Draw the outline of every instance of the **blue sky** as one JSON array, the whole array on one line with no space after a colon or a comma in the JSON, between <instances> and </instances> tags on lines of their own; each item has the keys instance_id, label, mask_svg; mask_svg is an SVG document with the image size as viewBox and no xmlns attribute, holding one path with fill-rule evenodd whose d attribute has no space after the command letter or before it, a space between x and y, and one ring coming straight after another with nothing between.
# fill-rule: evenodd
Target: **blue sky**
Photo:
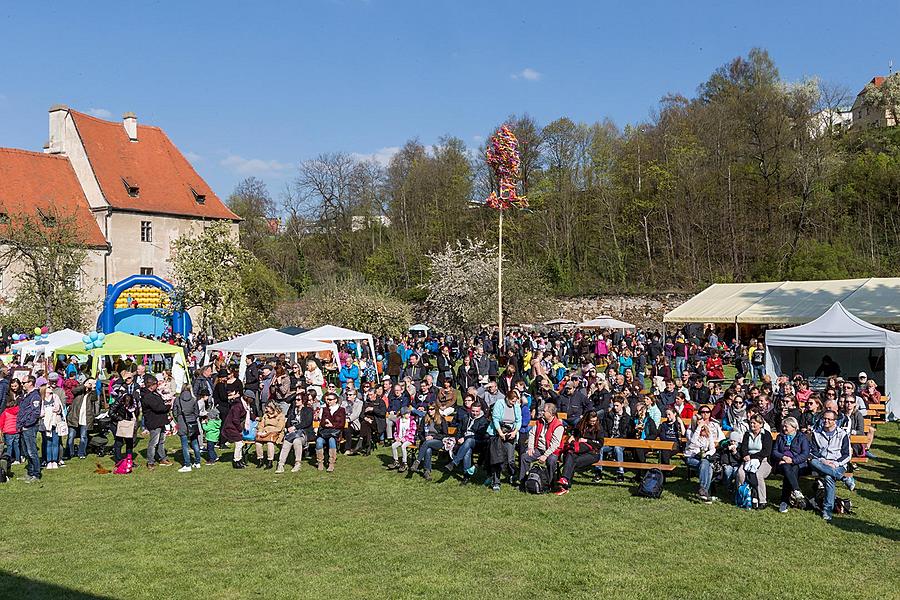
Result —
<instances>
[{"instance_id":1,"label":"blue sky","mask_svg":"<svg viewBox=\"0 0 900 600\"><path fill-rule=\"evenodd\" d=\"M47 108L58 102L117 121L125 111L137 112L140 122L162 126L224 200L239 180L253 174L267 182L276 197L293 176L298 162L322 152L344 151L386 160L392 150L414 136L427 145L449 133L474 146L509 114L528 112L543 124L563 115L585 123L608 117L620 125L645 119L666 92L693 93L715 68L757 45L768 49L787 80L816 75L858 90L875 74L886 74L890 59L900 63L896 32L900 3L814 2L508 2L351 0L278 2L218 2L93 2L80 4L4 3L0 7L0 146L39 150L47 137Z\"/></svg>"}]
</instances>

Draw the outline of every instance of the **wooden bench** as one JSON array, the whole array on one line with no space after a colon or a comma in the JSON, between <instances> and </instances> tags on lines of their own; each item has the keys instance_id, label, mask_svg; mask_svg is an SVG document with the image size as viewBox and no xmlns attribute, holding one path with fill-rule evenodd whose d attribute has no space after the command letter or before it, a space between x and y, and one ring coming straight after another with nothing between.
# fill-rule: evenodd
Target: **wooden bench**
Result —
<instances>
[{"instance_id":1,"label":"wooden bench","mask_svg":"<svg viewBox=\"0 0 900 600\"><path fill-rule=\"evenodd\" d=\"M613 447L620 447L626 449L641 449L649 451L667 450L675 452L676 446L675 442L669 442L661 440L644 440L625 438L604 438L604 446ZM594 466L635 470L639 470L658 469L662 471L673 471L676 465L670 464L639 462L621 462L613 460L601 460L594 463Z\"/></svg>"}]
</instances>

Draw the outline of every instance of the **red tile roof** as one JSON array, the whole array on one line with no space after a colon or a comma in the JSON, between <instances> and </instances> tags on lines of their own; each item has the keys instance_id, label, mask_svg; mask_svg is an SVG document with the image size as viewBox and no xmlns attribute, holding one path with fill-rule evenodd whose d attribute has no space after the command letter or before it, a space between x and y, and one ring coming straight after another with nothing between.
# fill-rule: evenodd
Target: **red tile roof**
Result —
<instances>
[{"instance_id":1,"label":"red tile roof","mask_svg":"<svg viewBox=\"0 0 900 600\"><path fill-rule=\"evenodd\" d=\"M107 248L107 243L90 208L70 162L66 157L6 148L0 148L0 210L13 220L18 216L29 216L35 220L42 213L48 216L74 217L85 245L96 248Z\"/></svg>"},{"instance_id":2,"label":"red tile roof","mask_svg":"<svg viewBox=\"0 0 900 600\"><path fill-rule=\"evenodd\" d=\"M875 76L871 81L870 83L874 85L876 87L880 87L883 83L885 81L885 77L881 76Z\"/></svg>"},{"instance_id":3,"label":"red tile roof","mask_svg":"<svg viewBox=\"0 0 900 600\"><path fill-rule=\"evenodd\" d=\"M116 209L207 218L239 220L238 216L226 207L161 129L153 126L138 125L138 141L131 142L122 123L105 121L85 114L69 110L84 145L90 163L106 200ZM138 197L131 196L126 186L138 187ZM195 198L203 195L206 199L201 203Z\"/></svg>"}]
</instances>

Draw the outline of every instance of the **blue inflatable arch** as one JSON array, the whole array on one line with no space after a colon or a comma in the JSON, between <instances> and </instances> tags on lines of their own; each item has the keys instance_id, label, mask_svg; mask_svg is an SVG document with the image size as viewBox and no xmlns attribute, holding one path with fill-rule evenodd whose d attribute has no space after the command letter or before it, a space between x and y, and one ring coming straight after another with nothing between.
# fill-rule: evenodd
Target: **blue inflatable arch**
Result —
<instances>
[{"instance_id":1,"label":"blue inflatable arch","mask_svg":"<svg viewBox=\"0 0 900 600\"><path fill-rule=\"evenodd\" d=\"M138 285L150 286L158 288L167 293L171 293L174 289L171 283L155 275L132 275L114 284L108 284L103 310L99 318L98 328L105 334L113 333L115 329L115 303L124 291ZM181 334L184 338L190 333L191 325L190 316L182 311L174 311L171 318L172 334Z\"/></svg>"}]
</instances>

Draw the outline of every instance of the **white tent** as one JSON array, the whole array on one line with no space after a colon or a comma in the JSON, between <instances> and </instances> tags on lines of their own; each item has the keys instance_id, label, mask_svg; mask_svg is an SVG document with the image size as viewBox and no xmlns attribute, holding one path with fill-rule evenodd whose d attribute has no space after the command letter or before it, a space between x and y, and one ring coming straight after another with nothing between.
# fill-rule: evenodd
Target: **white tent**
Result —
<instances>
[{"instance_id":1,"label":"white tent","mask_svg":"<svg viewBox=\"0 0 900 600\"><path fill-rule=\"evenodd\" d=\"M286 334L271 328L263 330L207 346L207 355L212 351L217 351L240 354L242 357L246 355L264 355L330 352L334 361L338 358L337 346L332 343L324 343L313 339ZM240 360L239 379L244 380L246 368L246 361Z\"/></svg>"},{"instance_id":2,"label":"white tent","mask_svg":"<svg viewBox=\"0 0 900 600\"><path fill-rule=\"evenodd\" d=\"M417 324L410 327L409 326L409 331L413 332L423 332L427 334L429 330L428 326L424 324Z\"/></svg>"},{"instance_id":3,"label":"white tent","mask_svg":"<svg viewBox=\"0 0 900 600\"><path fill-rule=\"evenodd\" d=\"M542 324L549 326L556 326L571 325L575 324L575 321L561 318L556 318L558 319L553 319L545 322Z\"/></svg>"},{"instance_id":4,"label":"white tent","mask_svg":"<svg viewBox=\"0 0 900 600\"><path fill-rule=\"evenodd\" d=\"M355 341L364 340L368 341L370 352L370 356L374 360L376 356L373 337L369 334L348 329L331 325L324 325L296 336L331 343L337 341ZM358 352L361 356L361 349L357 344Z\"/></svg>"},{"instance_id":5,"label":"white tent","mask_svg":"<svg viewBox=\"0 0 900 600\"><path fill-rule=\"evenodd\" d=\"M586 329L616 329L621 330L632 329L636 329L635 325L619 320L607 315L602 315L595 318L578 324L578 327Z\"/></svg>"},{"instance_id":6,"label":"white tent","mask_svg":"<svg viewBox=\"0 0 900 600\"><path fill-rule=\"evenodd\" d=\"M778 330L768 330L765 335L766 351L766 372L773 377L782 373L790 375L795 371L800 371L809 376L815 372L824 355L830 356L840 367L844 377L856 378L857 373L864 371L877 381L883 380L886 394L892 398L900 398L900 333L890 331L864 321L848 311L840 302L835 302L826 312L811 322L795 327Z\"/></svg>"},{"instance_id":7,"label":"white tent","mask_svg":"<svg viewBox=\"0 0 900 600\"><path fill-rule=\"evenodd\" d=\"M56 349L61 347L80 342L84 334L78 332L70 329L62 329L48 334L47 340L29 340L13 344L11 352L20 353L22 357L41 354L47 356L51 356Z\"/></svg>"}]
</instances>

